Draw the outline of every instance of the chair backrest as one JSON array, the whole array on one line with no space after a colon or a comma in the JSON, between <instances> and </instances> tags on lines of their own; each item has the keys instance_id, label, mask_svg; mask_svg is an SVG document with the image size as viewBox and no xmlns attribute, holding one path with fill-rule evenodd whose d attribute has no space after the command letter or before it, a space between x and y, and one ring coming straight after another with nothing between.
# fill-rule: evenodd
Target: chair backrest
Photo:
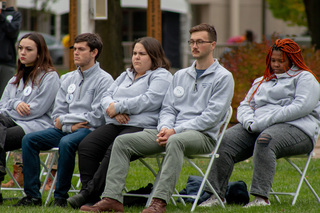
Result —
<instances>
[{"instance_id":1,"label":"chair backrest","mask_svg":"<svg viewBox=\"0 0 320 213\"><path fill-rule=\"evenodd\" d=\"M233 111L232 107L230 106L222 121L222 124L220 128L220 134L218 136L214 150L210 153L210 156L207 155L209 154L198 154L189 156L187 157L193 158L197 158L201 157L201 156L205 158L209 157L213 154L214 155L216 155L217 152L223 137L230 121Z\"/></svg>"},{"instance_id":2,"label":"chair backrest","mask_svg":"<svg viewBox=\"0 0 320 213\"><path fill-rule=\"evenodd\" d=\"M216 155L216 154L218 150L224 135L230 121L233 111L232 107L230 106L224 118L223 117L223 122L221 127L220 129L220 133L217 139L216 144L214 150L212 154L215 155Z\"/></svg>"},{"instance_id":3,"label":"chair backrest","mask_svg":"<svg viewBox=\"0 0 320 213\"><path fill-rule=\"evenodd\" d=\"M185 159L200 173L203 178L200 187L196 196L189 196L195 199L195 200L191 209L191 213L196 207L199 199L204 187L204 186L206 182L208 186L214 194L218 197L218 195L208 180L208 177L211 170L211 168L215 159L219 157L217 153L218 150L226 130L230 121L232 114L233 110L231 106L230 106L227 112L222 121L222 124L220 128L220 133L218 136L215 146L214 150L209 154L199 154L191 156L185 156ZM192 158L208 158L210 159L205 173L202 172L201 168L200 168L190 159ZM219 197L220 204L224 209L224 205L220 198Z\"/></svg>"}]
</instances>

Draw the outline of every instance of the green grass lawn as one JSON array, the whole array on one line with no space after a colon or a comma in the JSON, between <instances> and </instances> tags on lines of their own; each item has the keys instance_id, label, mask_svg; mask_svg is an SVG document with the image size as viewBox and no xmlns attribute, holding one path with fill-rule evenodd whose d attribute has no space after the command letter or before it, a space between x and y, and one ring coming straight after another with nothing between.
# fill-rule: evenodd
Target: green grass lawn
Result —
<instances>
[{"instance_id":1,"label":"green grass lawn","mask_svg":"<svg viewBox=\"0 0 320 213\"><path fill-rule=\"evenodd\" d=\"M295 206L291 206L292 196L280 196L282 203L278 204L274 197L269 197L272 205L267 207L254 207L246 209L236 205L226 205L225 210L220 207L210 208L196 208L195 212L267 212L320 212L320 206L310 191L304 183ZM278 160L277 172L274 181L273 188L278 191L289 190L294 190L298 182L299 178L295 171L283 160ZM152 173L145 168L140 162L136 161L131 163L129 174L127 178L127 186L128 190L138 189L139 188L145 186L149 183L153 183L154 179ZM25 212L29 213L38 212L43 212L47 213L56 212L64 213L65 212L79 212L79 210L75 210L70 207L63 208L48 206L50 207L35 207L19 208L9 206L17 202L17 198L12 200L5 200L3 204L0 207L0 212ZM230 181L243 180L249 186L251 182L252 168L252 161L250 160L240 163L235 166L234 171ZM319 182L320 176L319 163L320 165L320 159L312 159L307 173L307 177L309 181L314 187L317 192L320 192L320 186ZM177 187L179 191L185 187L189 175L198 175L196 170L194 169L185 162ZM175 206L170 203L167 207L167 212L172 213L181 212L189 212L191 208L190 204L185 207L181 204ZM20 192L10 191L2 191L4 198L20 196ZM132 207L130 208L125 208L125 212L141 212L144 207ZM156 169L156 163L154 159L148 159L146 160L152 164ZM298 165L304 165L304 160L296 159ZM205 165L208 161L198 160L198 163ZM73 178L73 184L76 185L78 178ZM43 197L43 204L47 195L46 191ZM75 168L75 172L78 173L78 168ZM6 177L6 182L10 177ZM71 192L69 196L73 196Z\"/></svg>"}]
</instances>

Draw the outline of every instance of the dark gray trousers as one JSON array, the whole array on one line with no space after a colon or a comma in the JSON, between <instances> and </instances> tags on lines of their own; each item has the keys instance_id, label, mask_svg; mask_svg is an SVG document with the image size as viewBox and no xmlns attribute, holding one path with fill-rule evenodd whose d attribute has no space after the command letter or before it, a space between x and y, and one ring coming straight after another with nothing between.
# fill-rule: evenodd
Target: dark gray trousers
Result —
<instances>
[{"instance_id":1,"label":"dark gray trousers","mask_svg":"<svg viewBox=\"0 0 320 213\"><path fill-rule=\"evenodd\" d=\"M250 133L243 128L241 124L238 124L228 129L224 136L218 151L219 158L215 159L211 172L209 176L209 180L213 187L221 198L225 197L228 182L234 168L234 164L247 159L253 156L253 174L250 194L261 196L268 198L272 184L276 169L276 159L288 156L308 153L312 151L313 145L311 138L298 128L288 124L282 123L280 124L276 124L266 129L260 133ZM210 191L207 187L205 190Z\"/></svg>"}]
</instances>

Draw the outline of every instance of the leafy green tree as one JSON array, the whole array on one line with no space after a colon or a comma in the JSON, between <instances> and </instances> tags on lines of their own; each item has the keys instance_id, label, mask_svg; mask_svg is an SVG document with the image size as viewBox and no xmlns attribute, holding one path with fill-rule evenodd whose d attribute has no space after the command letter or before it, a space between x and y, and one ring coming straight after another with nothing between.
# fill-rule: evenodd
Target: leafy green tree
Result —
<instances>
[{"instance_id":1,"label":"leafy green tree","mask_svg":"<svg viewBox=\"0 0 320 213\"><path fill-rule=\"evenodd\" d=\"M315 50L319 50L320 48L320 0L266 0L268 3L270 11L271 10L274 17L281 19L285 21L290 25L307 26L309 30Z\"/></svg>"},{"instance_id":2,"label":"leafy green tree","mask_svg":"<svg viewBox=\"0 0 320 213\"><path fill-rule=\"evenodd\" d=\"M303 0L267 0L269 7L270 11L271 10L274 17L286 21L290 25L307 26L307 19L305 11L305 8Z\"/></svg>"}]
</instances>

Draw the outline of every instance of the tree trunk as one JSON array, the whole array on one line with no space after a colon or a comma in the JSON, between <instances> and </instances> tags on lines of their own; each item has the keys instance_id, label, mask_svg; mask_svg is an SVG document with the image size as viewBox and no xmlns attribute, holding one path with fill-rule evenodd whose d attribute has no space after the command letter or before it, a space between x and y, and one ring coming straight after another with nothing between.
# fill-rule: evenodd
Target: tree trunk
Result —
<instances>
[{"instance_id":1,"label":"tree trunk","mask_svg":"<svg viewBox=\"0 0 320 213\"><path fill-rule=\"evenodd\" d=\"M312 40L312 44L315 46L315 50L319 50L320 48L320 11L320 1L318 0L303 0L304 2L305 7L306 11L308 26L311 36Z\"/></svg>"},{"instance_id":2,"label":"tree trunk","mask_svg":"<svg viewBox=\"0 0 320 213\"><path fill-rule=\"evenodd\" d=\"M99 57L98 60L102 69L103 69L112 75L114 79L118 77L120 73L124 71L123 54L123 48L121 43L122 41L122 15L121 0L108 0L108 20L99 20L95 21L95 32L101 36L103 43L103 48L102 53Z\"/></svg>"}]
</instances>

